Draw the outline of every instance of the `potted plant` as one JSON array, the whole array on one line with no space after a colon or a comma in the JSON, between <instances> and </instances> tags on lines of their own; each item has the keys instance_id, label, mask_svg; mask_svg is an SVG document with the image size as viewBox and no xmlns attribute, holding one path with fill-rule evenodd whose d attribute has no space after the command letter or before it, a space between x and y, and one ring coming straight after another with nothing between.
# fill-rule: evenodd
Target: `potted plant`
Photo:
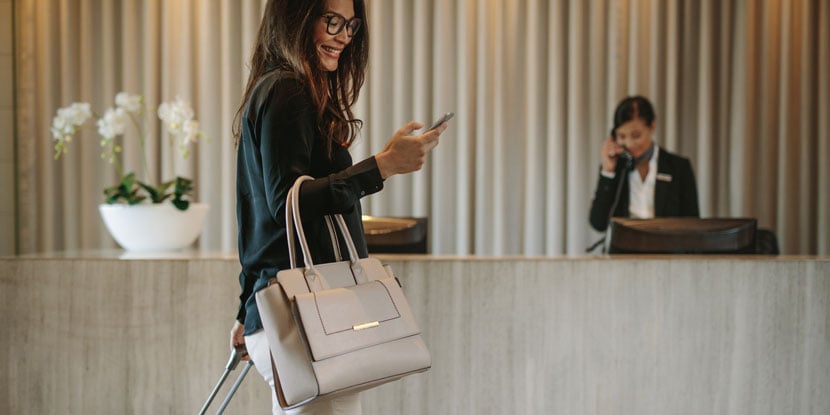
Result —
<instances>
[{"instance_id":1,"label":"potted plant","mask_svg":"<svg viewBox=\"0 0 830 415\"><path fill-rule=\"evenodd\" d=\"M148 109L142 96L120 92L115 97L115 107L109 108L101 115L93 112L89 103L77 102L58 110L51 127L56 160L67 154L74 135L91 120L95 121L102 151L101 157L114 166L119 179L117 183L103 190L104 202L99 207L102 218L111 235L122 247L130 251L163 251L180 249L191 245L200 234L208 208L207 204L194 203L190 200L193 189L192 179L180 177L156 183L150 181L146 146L148 131L146 116L152 111ZM177 96L176 101L162 103L156 112L163 123L171 150L176 146L179 154L186 159L190 154L190 147L204 136L194 118L194 112L189 103ZM136 130L141 150L143 172L140 177L134 172L124 172L119 156L123 149L121 143L128 127Z\"/></svg>"}]
</instances>

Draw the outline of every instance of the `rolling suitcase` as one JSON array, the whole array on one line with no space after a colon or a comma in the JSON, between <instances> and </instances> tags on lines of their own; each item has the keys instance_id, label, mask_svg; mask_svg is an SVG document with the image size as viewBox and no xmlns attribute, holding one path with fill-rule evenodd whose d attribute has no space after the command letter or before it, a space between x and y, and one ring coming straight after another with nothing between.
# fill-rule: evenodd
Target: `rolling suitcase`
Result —
<instances>
[{"instance_id":1,"label":"rolling suitcase","mask_svg":"<svg viewBox=\"0 0 830 415\"><path fill-rule=\"evenodd\" d=\"M204 415L213 400L231 371L235 370L242 358L247 355L247 351L243 348L234 348L231 352L230 356L223 373L199 412L199 415ZM218 415L222 414L253 364L253 360L248 360L242 371L233 385L216 413Z\"/></svg>"}]
</instances>

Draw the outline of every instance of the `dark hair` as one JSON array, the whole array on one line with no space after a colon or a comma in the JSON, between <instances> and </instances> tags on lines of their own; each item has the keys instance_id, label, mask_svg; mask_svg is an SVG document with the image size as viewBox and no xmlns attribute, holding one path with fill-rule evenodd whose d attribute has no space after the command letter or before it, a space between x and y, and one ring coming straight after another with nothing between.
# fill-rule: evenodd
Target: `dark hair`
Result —
<instances>
[{"instance_id":1,"label":"dark hair","mask_svg":"<svg viewBox=\"0 0 830 415\"><path fill-rule=\"evenodd\" d=\"M340 56L337 71L327 73L321 66L314 43L315 25L325 11L326 0L269 0L265 8L250 63L250 73L241 104L234 118L233 131L235 143L239 140L242 130L241 126L244 109L254 87L265 74L274 70L293 72L303 79L310 94L317 113L317 128L327 140L327 148L330 155L333 144L349 147L356 137L358 129L362 126L362 121L355 118L351 108L356 101L364 81L368 58L369 38L364 0L353 0L355 15L363 21L362 26Z\"/></svg>"},{"instance_id":2,"label":"dark hair","mask_svg":"<svg viewBox=\"0 0 830 415\"><path fill-rule=\"evenodd\" d=\"M643 120L647 126L651 126L656 119L656 115L653 107L647 98L640 96L630 96L623 99L618 105L615 111L613 121L613 127L611 131L611 136L616 137L615 133L617 128L623 124L634 119L639 118Z\"/></svg>"}]
</instances>

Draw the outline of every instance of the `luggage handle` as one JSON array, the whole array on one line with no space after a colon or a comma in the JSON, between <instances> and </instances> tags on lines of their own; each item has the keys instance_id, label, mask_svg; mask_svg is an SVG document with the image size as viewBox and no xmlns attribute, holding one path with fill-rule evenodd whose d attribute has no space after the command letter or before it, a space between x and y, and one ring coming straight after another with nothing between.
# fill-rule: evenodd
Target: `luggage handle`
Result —
<instances>
[{"instance_id":1,"label":"luggage handle","mask_svg":"<svg viewBox=\"0 0 830 415\"><path fill-rule=\"evenodd\" d=\"M225 369L208 398L199 411L199 415L204 415L218 392L231 371L235 370L239 363L248 353L243 344L243 346L233 348L226 364ZM222 414L244 379L253 363L253 360L248 360L245 366L235 382L232 386L217 412L217 415Z\"/></svg>"}]
</instances>

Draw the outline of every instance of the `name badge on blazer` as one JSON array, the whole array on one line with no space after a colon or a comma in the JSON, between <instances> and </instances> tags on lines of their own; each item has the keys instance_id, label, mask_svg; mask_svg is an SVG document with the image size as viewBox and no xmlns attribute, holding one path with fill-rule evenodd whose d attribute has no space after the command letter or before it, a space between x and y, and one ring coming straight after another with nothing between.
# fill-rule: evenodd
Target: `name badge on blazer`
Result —
<instances>
[{"instance_id":1,"label":"name badge on blazer","mask_svg":"<svg viewBox=\"0 0 830 415\"><path fill-rule=\"evenodd\" d=\"M672 180L672 175L664 173L657 173L656 178L656 180L661 181L667 182L671 182Z\"/></svg>"}]
</instances>

